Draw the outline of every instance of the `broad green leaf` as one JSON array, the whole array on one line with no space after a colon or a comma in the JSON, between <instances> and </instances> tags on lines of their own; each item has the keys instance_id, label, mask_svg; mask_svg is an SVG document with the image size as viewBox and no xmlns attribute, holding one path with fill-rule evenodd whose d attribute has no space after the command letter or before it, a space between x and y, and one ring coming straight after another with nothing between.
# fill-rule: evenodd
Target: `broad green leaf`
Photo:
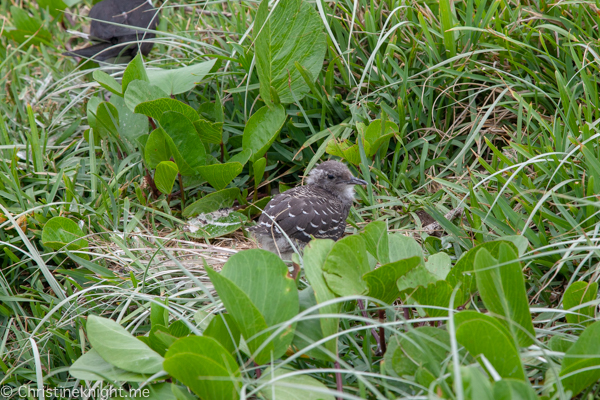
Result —
<instances>
[{"instance_id":1,"label":"broad green leaf","mask_svg":"<svg viewBox=\"0 0 600 400\"><path fill-rule=\"evenodd\" d=\"M477 358L481 365L485 368L485 365L481 361L480 355L484 355L500 376L504 378L513 378L522 380L526 380L519 353L511 334L505 326L495 318L491 316L473 311L463 311L454 315L456 326L456 335L457 341L467 349L472 356Z\"/></svg>"},{"instance_id":2,"label":"broad green leaf","mask_svg":"<svg viewBox=\"0 0 600 400\"><path fill-rule=\"evenodd\" d=\"M435 276L441 280L445 279L449 272L451 268L451 260L449 255L443 252L439 252L428 257L427 261L425 263L425 268Z\"/></svg>"},{"instance_id":3,"label":"broad green leaf","mask_svg":"<svg viewBox=\"0 0 600 400\"><path fill-rule=\"evenodd\" d=\"M333 155L339 157L343 159L347 162L354 165L358 165L361 163L359 146L356 144L354 144L348 140L338 140L334 138L329 140L326 146L326 150L327 154Z\"/></svg>"},{"instance_id":4,"label":"broad green leaf","mask_svg":"<svg viewBox=\"0 0 600 400\"><path fill-rule=\"evenodd\" d=\"M519 380L511 379L502 379L502 380L495 382L493 388L494 400L540 400L530 383Z\"/></svg>"},{"instance_id":5,"label":"broad green leaf","mask_svg":"<svg viewBox=\"0 0 600 400\"><path fill-rule=\"evenodd\" d=\"M197 167L196 170L202 177L210 183L210 185L218 191L225 188L231 181L241 173L243 169L243 164L236 162L229 162L222 164L214 164Z\"/></svg>"},{"instance_id":6,"label":"broad green leaf","mask_svg":"<svg viewBox=\"0 0 600 400\"><path fill-rule=\"evenodd\" d=\"M154 175L154 180L157 188L164 194L170 194L173 188L174 183L178 173L178 169L176 164L171 161L162 161L157 165L155 174Z\"/></svg>"},{"instance_id":7,"label":"broad green leaf","mask_svg":"<svg viewBox=\"0 0 600 400\"><path fill-rule=\"evenodd\" d=\"M42 243L47 246L55 250L60 250L66 246L66 250L78 250L88 247L88 241L82 237L85 237L83 232L76 222L64 217L57 216L52 218L45 223L42 232Z\"/></svg>"},{"instance_id":8,"label":"broad green leaf","mask_svg":"<svg viewBox=\"0 0 600 400\"><path fill-rule=\"evenodd\" d=\"M416 256L423 260L423 255L421 246L413 238L397 233L388 234L389 258L389 262L391 262Z\"/></svg>"},{"instance_id":9,"label":"broad green leaf","mask_svg":"<svg viewBox=\"0 0 600 400\"><path fill-rule=\"evenodd\" d=\"M494 258L498 258L498 250L501 243L508 243L515 252L518 251L517 247L511 242L497 240L499 241L494 241L483 243L471 249L467 252L463 254L461 258L456 263L454 267L447 276L446 279L451 286L454 287L460 282L462 283L461 288L464 291L465 295L470 295L477 291L474 264L475 256L480 249L485 248Z\"/></svg>"},{"instance_id":10,"label":"broad green leaf","mask_svg":"<svg viewBox=\"0 0 600 400\"><path fill-rule=\"evenodd\" d=\"M244 131L242 141L242 146L244 150L250 149L252 152L250 160L254 162L265 154L276 138L284 124L286 119L286 113L283 106L279 105L270 108L266 106L261 108L248 119Z\"/></svg>"},{"instance_id":11,"label":"broad green leaf","mask_svg":"<svg viewBox=\"0 0 600 400\"><path fill-rule=\"evenodd\" d=\"M239 229L248 219L244 214L238 212L234 212L230 210L226 210L222 213L218 212L200 215L195 219L191 221L189 226L190 232L190 236L207 239L223 236Z\"/></svg>"},{"instance_id":12,"label":"broad green leaf","mask_svg":"<svg viewBox=\"0 0 600 400\"><path fill-rule=\"evenodd\" d=\"M129 110L137 112L136 107L140 104L164 98L168 96L163 90L146 81L137 79L130 82L124 95L124 101Z\"/></svg>"},{"instance_id":13,"label":"broad green leaf","mask_svg":"<svg viewBox=\"0 0 600 400\"><path fill-rule=\"evenodd\" d=\"M157 120L160 120L164 113L171 111L177 112L183 114L192 124L200 120L200 118L195 110L190 106L180 101L169 98L158 98L160 99L151 100L140 103L135 107L135 112L142 114Z\"/></svg>"},{"instance_id":14,"label":"broad green leaf","mask_svg":"<svg viewBox=\"0 0 600 400\"><path fill-rule=\"evenodd\" d=\"M420 264L420 258L416 256L410 258L396 261L388 264L383 265L373 271L366 273L363 278L369 288L368 295L379 300L384 304L390 304L399 297L400 292L396 283L398 279Z\"/></svg>"},{"instance_id":15,"label":"broad green leaf","mask_svg":"<svg viewBox=\"0 0 600 400\"><path fill-rule=\"evenodd\" d=\"M423 286L419 286L409 294L417 303L426 306L431 306L444 308L446 309L430 308L424 308L423 311L428 315L432 317L444 317L448 316L448 310L453 289L445 280L438 280L437 282L428 284ZM465 300L463 296L462 290L458 289L454 301L454 308L463 304Z\"/></svg>"},{"instance_id":16,"label":"broad green leaf","mask_svg":"<svg viewBox=\"0 0 600 400\"><path fill-rule=\"evenodd\" d=\"M294 280L289 277L286 266L277 255L260 249L253 249L237 253L230 258L224 266L220 274L210 271L209 275L225 307L235 320L249 348L258 364L264 364L272 359L277 359L283 355L292 341L294 334L294 326L290 324L281 332L271 339L265 349L257 353L259 346L275 332L264 329L286 322L298 314L299 306L298 294Z\"/></svg>"},{"instance_id":17,"label":"broad green leaf","mask_svg":"<svg viewBox=\"0 0 600 400\"><path fill-rule=\"evenodd\" d=\"M99 380L114 381L142 382L148 379L150 375L144 375L126 371L122 369L118 368L104 360L95 349L91 349L76 360L69 369L70 374L77 379L91 381Z\"/></svg>"},{"instance_id":18,"label":"broad green leaf","mask_svg":"<svg viewBox=\"0 0 600 400\"><path fill-rule=\"evenodd\" d=\"M511 242L517 249L517 253L520 257L524 254L527 249L529 245L529 241L524 236L520 235L509 235L507 236L502 236L501 240Z\"/></svg>"},{"instance_id":19,"label":"broad green leaf","mask_svg":"<svg viewBox=\"0 0 600 400\"><path fill-rule=\"evenodd\" d=\"M173 95L188 92L194 88L198 82L202 81L214 66L216 59L208 61L197 63L193 65L171 69L155 69L147 70L148 77L151 82L169 95Z\"/></svg>"},{"instance_id":20,"label":"broad green leaf","mask_svg":"<svg viewBox=\"0 0 600 400\"><path fill-rule=\"evenodd\" d=\"M227 161L230 162L238 162L244 165L248 162L249 159L252 154L252 152L250 149L246 149L239 152L233 156Z\"/></svg>"},{"instance_id":21,"label":"broad green leaf","mask_svg":"<svg viewBox=\"0 0 600 400\"><path fill-rule=\"evenodd\" d=\"M141 53L138 53L129 63L125 70L123 74L122 83L122 89L121 93L126 93L129 83L135 80L140 80L150 82L144 66L143 58Z\"/></svg>"},{"instance_id":22,"label":"broad green leaf","mask_svg":"<svg viewBox=\"0 0 600 400\"><path fill-rule=\"evenodd\" d=\"M89 314L86 325L88 338L92 346L104 360L119 368L132 372L143 374L153 374L162 370L162 366L163 358L144 343L131 335L128 331L115 321Z\"/></svg>"},{"instance_id":23,"label":"broad green leaf","mask_svg":"<svg viewBox=\"0 0 600 400\"><path fill-rule=\"evenodd\" d=\"M144 159L149 168L152 169L156 168L158 164L164 161L169 161L171 157L171 152L166 132L161 128L156 128L149 136L144 149Z\"/></svg>"},{"instance_id":24,"label":"broad green leaf","mask_svg":"<svg viewBox=\"0 0 600 400\"><path fill-rule=\"evenodd\" d=\"M193 122L204 143L220 144L222 141L223 122L211 122L202 118Z\"/></svg>"},{"instance_id":25,"label":"broad green leaf","mask_svg":"<svg viewBox=\"0 0 600 400\"><path fill-rule=\"evenodd\" d=\"M389 242L386 222L382 221L374 221L365 226L364 230L361 234L365 241L365 245L368 252L382 264L386 264L390 263L389 254Z\"/></svg>"},{"instance_id":26,"label":"broad green leaf","mask_svg":"<svg viewBox=\"0 0 600 400\"><path fill-rule=\"evenodd\" d=\"M93 79L97 81L102 87L111 92L119 96L123 96L122 91L122 86L111 76L103 71L99 70L95 70L93 73Z\"/></svg>"},{"instance_id":27,"label":"broad green leaf","mask_svg":"<svg viewBox=\"0 0 600 400\"><path fill-rule=\"evenodd\" d=\"M390 121L386 121L385 126L385 130L382 131L382 124L380 118L371 122L367 128L364 136L364 140L369 144L369 150L367 156L372 157L376 154L382 144L388 140L395 133L399 132L398 126L394 122Z\"/></svg>"},{"instance_id":28,"label":"broad green leaf","mask_svg":"<svg viewBox=\"0 0 600 400\"><path fill-rule=\"evenodd\" d=\"M295 332L295 336L292 343L292 347L295 353L299 352L316 359L327 361L332 359L322 350L321 346L306 351L305 348L324 338L320 318L317 318L319 311L309 314L300 320L297 324ZM312 287L308 287L299 292L299 297L300 313L316 305L317 303L314 291Z\"/></svg>"},{"instance_id":29,"label":"broad green leaf","mask_svg":"<svg viewBox=\"0 0 600 400\"><path fill-rule=\"evenodd\" d=\"M191 336L177 340L167 351L163 365L165 370L173 377L184 384L203 400L231 400L239 398L238 390L241 385L239 381L241 378L238 364L228 351L215 338L204 336Z\"/></svg>"},{"instance_id":30,"label":"broad green leaf","mask_svg":"<svg viewBox=\"0 0 600 400\"><path fill-rule=\"evenodd\" d=\"M310 90L294 63L299 62L314 81L322 69L326 48L326 39L323 33L323 24L313 5L299 0L289 0L278 3L269 14L268 1L262 1L255 18L253 30L255 41L255 52L257 71L259 77L261 98L268 104L274 101L271 90L273 88L280 102L285 104L300 101Z\"/></svg>"},{"instance_id":31,"label":"broad green leaf","mask_svg":"<svg viewBox=\"0 0 600 400\"><path fill-rule=\"evenodd\" d=\"M466 400L494 400L492 385L489 380L484 374L478 366L470 366L468 367L461 367L461 377L463 382L464 396Z\"/></svg>"},{"instance_id":32,"label":"broad green leaf","mask_svg":"<svg viewBox=\"0 0 600 400\"><path fill-rule=\"evenodd\" d=\"M565 353L574 343L574 342L559 334L552 336L548 342L548 347L553 351Z\"/></svg>"},{"instance_id":33,"label":"broad green leaf","mask_svg":"<svg viewBox=\"0 0 600 400\"><path fill-rule=\"evenodd\" d=\"M233 317L229 314L220 313L213 318L203 333L203 336L211 337L218 341L221 345L231 353L234 353L238 347L241 333Z\"/></svg>"},{"instance_id":34,"label":"broad green leaf","mask_svg":"<svg viewBox=\"0 0 600 400\"><path fill-rule=\"evenodd\" d=\"M326 393L332 390L316 379L306 374L294 374L294 370L280 367L276 368L269 367L262 374L259 384L265 384L260 391L266 400L335 400L334 395Z\"/></svg>"},{"instance_id":35,"label":"broad green leaf","mask_svg":"<svg viewBox=\"0 0 600 400\"><path fill-rule=\"evenodd\" d=\"M323 270L323 266L334 245L334 241L327 239L313 239L304 249L303 261L305 274L314 292L317 303L321 304L337 297L329 288L324 278ZM323 336L325 337L333 335L338 332L339 322L339 318L320 318L319 322L321 326ZM319 307L319 313L333 315L339 313L341 303L337 303ZM333 354L337 354L337 338L332 338L323 345Z\"/></svg>"},{"instance_id":36,"label":"broad green leaf","mask_svg":"<svg viewBox=\"0 0 600 400\"><path fill-rule=\"evenodd\" d=\"M131 151L134 151L138 146L138 139L142 136L148 134L148 119L142 115L136 114L127 107L123 98L118 96L112 96L110 102L114 106L118 113L118 124L117 129L119 137L127 142L131 145Z\"/></svg>"},{"instance_id":37,"label":"broad green leaf","mask_svg":"<svg viewBox=\"0 0 600 400\"><path fill-rule=\"evenodd\" d=\"M184 209L183 216L187 218L204 213L209 213L224 208L230 208L240 192L239 188L233 188L225 189L206 195Z\"/></svg>"},{"instance_id":38,"label":"broad green leaf","mask_svg":"<svg viewBox=\"0 0 600 400\"><path fill-rule=\"evenodd\" d=\"M162 114L159 120L161 126L166 133L166 138L169 143L169 147L181 174L185 176L197 175L197 168L206 164L206 151L204 145L199 140L198 135L191 121L182 114L174 111L167 111Z\"/></svg>"},{"instance_id":39,"label":"broad green leaf","mask_svg":"<svg viewBox=\"0 0 600 400\"><path fill-rule=\"evenodd\" d=\"M322 267L324 277L328 287L339 296L365 295L368 291L367 283L363 280L363 276L370 271L364 239L358 235L352 235L344 238L336 242L327 257Z\"/></svg>"},{"instance_id":40,"label":"broad green leaf","mask_svg":"<svg viewBox=\"0 0 600 400\"><path fill-rule=\"evenodd\" d=\"M589 282L578 281L571 284L565 292L563 298L563 307L565 310L569 310L582 304L596 300L598 293L598 282ZM567 322L571 324L578 324L589 325L594 321L595 315L595 308L598 306L590 305L572 311L578 314L566 314Z\"/></svg>"},{"instance_id":41,"label":"broad green leaf","mask_svg":"<svg viewBox=\"0 0 600 400\"><path fill-rule=\"evenodd\" d=\"M532 344L535 337L521 266L517 259L517 255L513 248L506 243L501 243L498 252L498 259L493 258L485 248L480 249L475 257L476 280L480 295L487 309L497 316L512 332L520 346L526 347Z\"/></svg>"},{"instance_id":42,"label":"broad green leaf","mask_svg":"<svg viewBox=\"0 0 600 400\"><path fill-rule=\"evenodd\" d=\"M576 343L571 346L565 355L560 373L561 379L565 390L571 390L575 396L588 387L600 379L600 339L600 321L597 321L586 328L581 334ZM584 369L589 369L585 371L579 371Z\"/></svg>"},{"instance_id":43,"label":"broad green leaf","mask_svg":"<svg viewBox=\"0 0 600 400\"><path fill-rule=\"evenodd\" d=\"M397 335L390 338L390 346L385 354L390 364L386 364L386 368L392 368L395 373L399 376L414 376L417 372L419 368L424 368L434 375L439 376L441 372L441 366L450 351L450 337L447 331L437 328L425 326L409 330L406 334L401 336Z\"/></svg>"},{"instance_id":44,"label":"broad green leaf","mask_svg":"<svg viewBox=\"0 0 600 400\"><path fill-rule=\"evenodd\" d=\"M424 266L417 266L404 275L400 277L397 281L398 290L402 292L409 289L414 289L420 286L424 286L425 287L431 283L436 283L439 279L425 268Z\"/></svg>"}]
</instances>

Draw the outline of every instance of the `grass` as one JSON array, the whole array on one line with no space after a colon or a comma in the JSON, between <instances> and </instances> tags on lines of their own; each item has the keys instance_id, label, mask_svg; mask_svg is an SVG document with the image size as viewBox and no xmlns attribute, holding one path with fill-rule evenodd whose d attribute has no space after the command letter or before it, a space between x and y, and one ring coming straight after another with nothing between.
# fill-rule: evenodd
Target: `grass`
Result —
<instances>
[{"instance_id":1,"label":"grass","mask_svg":"<svg viewBox=\"0 0 600 400\"><path fill-rule=\"evenodd\" d=\"M325 62L308 96L286 106L288 121L267 155L266 175L258 188L260 195L279 184L296 185L305 170L325 158L328 140L357 141L356 124L382 119L394 122L399 130L371 160L363 155L353 170L371 184L357 192L358 202L350 215L348 233L359 233L369 221L385 220L390 231L416 236L429 256L443 250L454 262L478 244L513 235L525 236L529 244L521 259L535 330L535 345L522 349L520 356L536 395L565 399L570 393L551 390L552 376L565 355L548 344L552 337L574 342L585 326L566 321L562 306L565 289L577 281L598 282L600 194L598 14L596 3L527 1L355 1L320 2L317 8L327 39ZM152 197L144 182L145 169L139 150L122 148L117 140L105 140L93 147L83 138L88 126L86 104L91 97L107 95L91 77L92 71L61 55L71 35L66 29L81 30L89 21L82 17L91 4L80 2L68 9L70 18L40 8L38 3L1 1L0 12L5 21L0 49L0 159L0 386L71 387L81 384L68 373L68 367L89 348L84 322L90 313L114 319L137 336L150 331L150 305L169 298L166 308L172 320L183 320L198 333L204 329L203 320L224 308L200 261L221 266L233 251L214 244L224 239L197 240L186 231L181 209L215 189L198 177L184 178L185 205L177 195ZM222 99L227 154L238 151L246 121L263 103L259 95L251 28L258 2L209 2L200 4L164 4L155 49L145 61L150 66L172 68L218 57L221 63L217 72L190 91L176 97L195 108ZM410 378L389 376L383 368L367 323L385 327L388 337L406 332L407 327L439 323L452 333L447 317L428 317L427 306L411 304L412 317L404 321L406 302L387 308L387 323L378 320L374 301L367 301L368 318L364 319L354 299L343 299L340 314L340 369L332 363L292 356L284 364L318 379L332 392L336 387L335 371L342 371L345 398L470 398L461 389L446 382L473 361L458 356L461 345L454 342L451 355L440 368L438 386L427 387ZM50 218L61 215L79 222L90 247L68 253L42 245L42 228ZM11 29L20 19L20 9L43 26L35 38L22 41ZM244 399L260 397L256 366L243 364ZM248 166L232 183L251 199L254 186L252 168ZM441 239L422 232L424 210L445 228ZM224 240L224 247L247 248L242 230ZM576 398L597 399L600 387L596 382ZM464 217L445 221L443 214L464 206ZM117 64L102 70L120 77L125 67ZM467 308L484 309L479 296L472 296Z\"/></svg>"}]
</instances>

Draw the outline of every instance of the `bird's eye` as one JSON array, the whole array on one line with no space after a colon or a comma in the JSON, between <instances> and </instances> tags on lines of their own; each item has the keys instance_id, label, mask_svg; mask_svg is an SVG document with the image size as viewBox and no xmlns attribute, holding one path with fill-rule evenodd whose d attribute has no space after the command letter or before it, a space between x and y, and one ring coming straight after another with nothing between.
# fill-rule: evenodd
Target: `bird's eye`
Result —
<instances>
[{"instance_id":1,"label":"bird's eye","mask_svg":"<svg viewBox=\"0 0 600 400\"><path fill-rule=\"evenodd\" d=\"M331 174L330 174L326 177L331 180L335 178L335 176Z\"/></svg>"}]
</instances>

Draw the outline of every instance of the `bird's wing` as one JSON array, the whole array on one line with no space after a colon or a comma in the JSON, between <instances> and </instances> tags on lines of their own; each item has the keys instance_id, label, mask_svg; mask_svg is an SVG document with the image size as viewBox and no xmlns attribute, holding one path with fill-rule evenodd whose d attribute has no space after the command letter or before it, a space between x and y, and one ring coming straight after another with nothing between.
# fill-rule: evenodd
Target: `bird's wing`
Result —
<instances>
[{"instance_id":1,"label":"bird's wing","mask_svg":"<svg viewBox=\"0 0 600 400\"><path fill-rule=\"evenodd\" d=\"M90 28L90 35L97 40L108 41L113 41L117 38L134 34L137 32L142 32L125 26L121 26L110 24L101 21L108 21L113 23L148 29L156 29L159 18L155 15L158 11L151 6L146 0L125 1L121 0L104 0L93 7L90 11L89 16L92 20Z\"/></svg>"},{"instance_id":2,"label":"bird's wing","mask_svg":"<svg viewBox=\"0 0 600 400\"><path fill-rule=\"evenodd\" d=\"M313 193L302 186L288 191L275 197L266 207L258 222L256 231L264 234L279 233L277 227L281 228L288 236L304 241L309 241L311 237L337 239L343 234L347 212L340 201L335 200L328 196L318 196L319 192ZM277 223L274 227L273 220Z\"/></svg>"}]
</instances>

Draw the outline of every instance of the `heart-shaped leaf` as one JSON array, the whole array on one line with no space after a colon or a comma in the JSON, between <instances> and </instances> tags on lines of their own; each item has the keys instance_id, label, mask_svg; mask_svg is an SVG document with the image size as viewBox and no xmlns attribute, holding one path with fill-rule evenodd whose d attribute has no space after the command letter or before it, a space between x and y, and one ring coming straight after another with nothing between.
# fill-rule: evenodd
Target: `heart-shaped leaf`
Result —
<instances>
[{"instance_id":1,"label":"heart-shaped leaf","mask_svg":"<svg viewBox=\"0 0 600 400\"><path fill-rule=\"evenodd\" d=\"M142 382L148 379L150 375L144 375L126 371L122 369L118 368L104 360L95 349L91 349L85 353L74 362L69 369L70 374L77 379L92 381L98 380L115 381Z\"/></svg>"},{"instance_id":2,"label":"heart-shaped leaf","mask_svg":"<svg viewBox=\"0 0 600 400\"><path fill-rule=\"evenodd\" d=\"M164 161L169 161L171 157L171 153L166 132L161 128L156 128L149 136L144 149L144 159L149 168L153 169L156 168L158 164Z\"/></svg>"},{"instance_id":3,"label":"heart-shaped leaf","mask_svg":"<svg viewBox=\"0 0 600 400\"><path fill-rule=\"evenodd\" d=\"M114 78L103 71L99 70L95 70L92 75L94 80L96 80L102 87L111 92L119 96L123 96L122 91L122 87Z\"/></svg>"},{"instance_id":4,"label":"heart-shaped leaf","mask_svg":"<svg viewBox=\"0 0 600 400\"><path fill-rule=\"evenodd\" d=\"M145 69L142 54L138 53L129 63L125 70L123 74L122 83L122 89L121 93L126 93L129 83L135 80L140 80L144 81L149 82L148 76Z\"/></svg>"},{"instance_id":5,"label":"heart-shaped leaf","mask_svg":"<svg viewBox=\"0 0 600 400\"><path fill-rule=\"evenodd\" d=\"M209 61L197 63L193 65L171 69L155 69L147 70L148 77L151 82L169 95L174 95L187 92L193 89L210 71L218 60L214 59Z\"/></svg>"},{"instance_id":6,"label":"heart-shaped leaf","mask_svg":"<svg viewBox=\"0 0 600 400\"><path fill-rule=\"evenodd\" d=\"M579 306L582 304L595 300L598 294L598 282L589 282L578 281L571 284L565 292L563 298L563 309L568 310ZM571 324L578 324L589 325L594 321L595 315L595 310L596 306L592 305L579 308L573 311L578 314L566 314L567 322Z\"/></svg>"},{"instance_id":7,"label":"heart-shaped leaf","mask_svg":"<svg viewBox=\"0 0 600 400\"><path fill-rule=\"evenodd\" d=\"M367 284L363 279L364 275L371 271L368 260L364 239L358 235L352 235L344 238L335 243L328 255L322 268L324 277L328 287L339 296L344 296L363 295L369 291Z\"/></svg>"},{"instance_id":8,"label":"heart-shaped leaf","mask_svg":"<svg viewBox=\"0 0 600 400\"><path fill-rule=\"evenodd\" d=\"M199 174L210 183L213 188L220 190L224 188L236 177L243 171L243 164L236 162L228 162L223 164L216 164L201 166L196 169Z\"/></svg>"},{"instance_id":9,"label":"heart-shaped leaf","mask_svg":"<svg viewBox=\"0 0 600 400\"><path fill-rule=\"evenodd\" d=\"M172 111L165 111L162 115L159 121L163 130L167 133L166 138L169 143L170 150L181 174L185 176L189 176L196 175L198 167L203 166L206 162L206 151L204 145L199 140L198 135L192 123L183 114Z\"/></svg>"},{"instance_id":10,"label":"heart-shaped leaf","mask_svg":"<svg viewBox=\"0 0 600 400\"><path fill-rule=\"evenodd\" d=\"M369 289L368 295L379 300L385 304L390 304L399 297L400 292L396 283L398 279L420 264L421 260L417 255L408 259L400 260L380 266L380 267L364 275L362 279L366 282Z\"/></svg>"},{"instance_id":11,"label":"heart-shaped leaf","mask_svg":"<svg viewBox=\"0 0 600 400\"><path fill-rule=\"evenodd\" d=\"M42 232L42 243L47 246L55 250L59 250L63 248L70 250L78 250L88 247L88 241L82 237L85 235L76 222L64 217L57 216L52 218L45 223Z\"/></svg>"},{"instance_id":12,"label":"heart-shaped leaf","mask_svg":"<svg viewBox=\"0 0 600 400\"><path fill-rule=\"evenodd\" d=\"M134 80L130 82L124 95L124 101L129 110L137 112L136 108L139 104L165 98L168 96L163 90L153 85L146 81L140 80Z\"/></svg>"}]
</instances>

